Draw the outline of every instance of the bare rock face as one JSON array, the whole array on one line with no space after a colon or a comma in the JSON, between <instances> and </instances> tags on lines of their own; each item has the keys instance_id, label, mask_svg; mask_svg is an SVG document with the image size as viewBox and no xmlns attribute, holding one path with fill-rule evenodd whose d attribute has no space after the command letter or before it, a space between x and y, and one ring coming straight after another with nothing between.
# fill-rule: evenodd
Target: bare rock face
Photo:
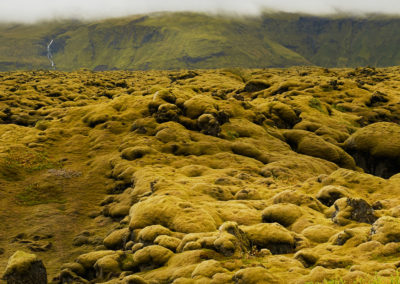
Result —
<instances>
[{"instance_id":1,"label":"bare rock face","mask_svg":"<svg viewBox=\"0 0 400 284\"><path fill-rule=\"evenodd\" d=\"M3 278L8 284L33 284L31 283L40 284L47 284L47 273L42 261L38 259L36 255L23 252L24 251L17 251L9 260Z\"/></svg>"}]
</instances>

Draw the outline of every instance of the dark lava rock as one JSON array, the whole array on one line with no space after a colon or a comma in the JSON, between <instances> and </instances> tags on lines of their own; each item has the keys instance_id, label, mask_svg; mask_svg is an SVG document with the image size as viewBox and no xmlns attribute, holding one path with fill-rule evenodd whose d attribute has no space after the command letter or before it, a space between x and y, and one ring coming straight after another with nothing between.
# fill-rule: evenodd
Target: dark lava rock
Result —
<instances>
[{"instance_id":1,"label":"dark lava rock","mask_svg":"<svg viewBox=\"0 0 400 284\"><path fill-rule=\"evenodd\" d=\"M201 130L201 132L205 134L214 136L218 136L221 131L220 125L218 121L214 115L210 114L202 114L198 119L198 126Z\"/></svg>"},{"instance_id":2,"label":"dark lava rock","mask_svg":"<svg viewBox=\"0 0 400 284\"><path fill-rule=\"evenodd\" d=\"M388 178L400 172L400 125L389 122L379 122L367 126L359 130L350 136L344 143L345 150L353 157L357 165L362 168L368 173L385 178Z\"/></svg>"},{"instance_id":3,"label":"dark lava rock","mask_svg":"<svg viewBox=\"0 0 400 284\"><path fill-rule=\"evenodd\" d=\"M243 90L245 92L257 92L268 88L272 85L264 81L260 80L252 80L248 82L247 82Z\"/></svg>"},{"instance_id":4,"label":"dark lava rock","mask_svg":"<svg viewBox=\"0 0 400 284\"><path fill-rule=\"evenodd\" d=\"M363 199L341 198L334 203L335 209L336 210L331 219L336 223L343 225L350 223L350 220L355 221L361 223L365 223L372 224L378 219L374 212L373 208Z\"/></svg>"},{"instance_id":5,"label":"dark lava rock","mask_svg":"<svg viewBox=\"0 0 400 284\"><path fill-rule=\"evenodd\" d=\"M349 194L345 188L340 186L330 185L324 187L317 193L316 198L323 204L328 207L332 206L335 202L337 200L344 197L347 197Z\"/></svg>"},{"instance_id":6,"label":"dark lava rock","mask_svg":"<svg viewBox=\"0 0 400 284\"><path fill-rule=\"evenodd\" d=\"M23 252L24 251L17 251L9 260L3 278L9 284L47 284L47 273L42 261L37 258L36 255Z\"/></svg>"}]
</instances>

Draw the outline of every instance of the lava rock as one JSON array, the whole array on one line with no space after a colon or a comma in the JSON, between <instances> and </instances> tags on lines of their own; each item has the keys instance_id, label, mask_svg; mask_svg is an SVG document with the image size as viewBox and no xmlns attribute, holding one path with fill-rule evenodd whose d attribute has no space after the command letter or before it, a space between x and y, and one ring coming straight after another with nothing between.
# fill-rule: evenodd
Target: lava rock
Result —
<instances>
[{"instance_id":1,"label":"lava rock","mask_svg":"<svg viewBox=\"0 0 400 284\"><path fill-rule=\"evenodd\" d=\"M249 80L251 81L247 82L243 90L245 92L257 92L268 88L271 87L271 84L262 80Z\"/></svg>"},{"instance_id":2,"label":"lava rock","mask_svg":"<svg viewBox=\"0 0 400 284\"><path fill-rule=\"evenodd\" d=\"M375 222L377 218L373 209L364 199L341 198L334 203L335 211L332 217L332 221L340 225L344 225L348 224L352 220L361 223L366 223L371 224Z\"/></svg>"},{"instance_id":3,"label":"lava rock","mask_svg":"<svg viewBox=\"0 0 400 284\"><path fill-rule=\"evenodd\" d=\"M344 143L344 147L349 154L353 156L358 166L364 169L368 173L385 178L388 178L400 172L400 125L389 122L379 122L367 126L359 130L350 136Z\"/></svg>"},{"instance_id":4,"label":"lava rock","mask_svg":"<svg viewBox=\"0 0 400 284\"><path fill-rule=\"evenodd\" d=\"M12 255L8 262L3 278L9 284L33 284L31 283L40 284L47 284L47 273L42 261L38 259L36 255L23 252L24 251L18 251Z\"/></svg>"},{"instance_id":5,"label":"lava rock","mask_svg":"<svg viewBox=\"0 0 400 284\"><path fill-rule=\"evenodd\" d=\"M343 187L341 186L327 185L329 186L325 186L317 193L316 198L323 204L329 207L333 205L335 202L337 200L344 197L348 197L349 195L348 191Z\"/></svg>"},{"instance_id":6,"label":"lava rock","mask_svg":"<svg viewBox=\"0 0 400 284\"><path fill-rule=\"evenodd\" d=\"M277 223L263 223L254 225L250 226L242 226L241 229L245 232L247 237L252 244L256 246L257 249L267 248L274 254L284 254L293 252L295 247L295 242L294 238L290 232L284 227Z\"/></svg>"},{"instance_id":7,"label":"lava rock","mask_svg":"<svg viewBox=\"0 0 400 284\"><path fill-rule=\"evenodd\" d=\"M270 206L263 210L262 215L262 221L265 223L278 223L286 227L292 225L298 218L302 216L302 212L299 206L294 204L286 203L275 204Z\"/></svg>"},{"instance_id":8,"label":"lava rock","mask_svg":"<svg viewBox=\"0 0 400 284\"><path fill-rule=\"evenodd\" d=\"M215 136L219 136L219 134L221 131L220 125L217 119L214 115L210 114L203 114L198 118L197 123L198 121L198 126L202 133L209 135Z\"/></svg>"},{"instance_id":9,"label":"lava rock","mask_svg":"<svg viewBox=\"0 0 400 284\"><path fill-rule=\"evenodd\" d=\"M383 216L377 220L376 221L372 226L371 231L371 238L372 240L382 242L380 243L385 244L393 242L400 242L400 219L387 216Z\"/></svg>"}]
</instances>

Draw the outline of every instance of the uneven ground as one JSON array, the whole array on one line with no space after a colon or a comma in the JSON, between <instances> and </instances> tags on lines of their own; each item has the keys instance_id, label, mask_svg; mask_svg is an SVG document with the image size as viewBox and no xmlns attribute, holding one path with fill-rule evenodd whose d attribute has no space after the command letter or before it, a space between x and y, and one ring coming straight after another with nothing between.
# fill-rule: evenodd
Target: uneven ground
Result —
<instances>
[{"instance_id":1,"label":"uneven ground","mask_svg":"<svg viewBox=\"0 0 400 284\"><path fill-rule=\"evenodd\" d=\"M352 284L354 280L376 277L389 281L400 266L400 103L400 68L374 69L299 68L286 69L248 70L241 69L143 72L97 72L83 71L68 73L43 71L0 73L0 232L0 272L6 267L8 258L17 250L34 251L44 262L51 281L63 283L302 283L337 278Z\"/></svg>"}]
</instances>

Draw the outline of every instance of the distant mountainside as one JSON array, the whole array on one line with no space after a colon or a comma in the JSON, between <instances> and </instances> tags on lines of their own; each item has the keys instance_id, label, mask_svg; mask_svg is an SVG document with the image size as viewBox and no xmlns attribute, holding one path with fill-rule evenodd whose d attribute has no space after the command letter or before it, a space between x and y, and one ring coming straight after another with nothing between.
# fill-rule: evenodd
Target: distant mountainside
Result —
<instances>
[{"instance_id":1,"label":"distant mountainside","mask_svg":"<svg viewBox=\"0 0 400 284\"><path fill-rule=\"evenodd\" d=\"M245 67L249 68L284 67L296 65L315 65L327 67L382 66L400 65L400 18L381 16L372 16L361 18L341 16L325 18L307 15L287 14L266 14L258 18L212 16L203 14L187 13L164 13L145 16L136 16L92 22L68 21L44 22L32 25L18 24L0 24L0 71L20 69L51 69L47 51L48 44L53 40L50 50L57 69L68 70L83 68L98 70L127 69L132 70L199 68Z\"/></svg>"}]
</instances>

